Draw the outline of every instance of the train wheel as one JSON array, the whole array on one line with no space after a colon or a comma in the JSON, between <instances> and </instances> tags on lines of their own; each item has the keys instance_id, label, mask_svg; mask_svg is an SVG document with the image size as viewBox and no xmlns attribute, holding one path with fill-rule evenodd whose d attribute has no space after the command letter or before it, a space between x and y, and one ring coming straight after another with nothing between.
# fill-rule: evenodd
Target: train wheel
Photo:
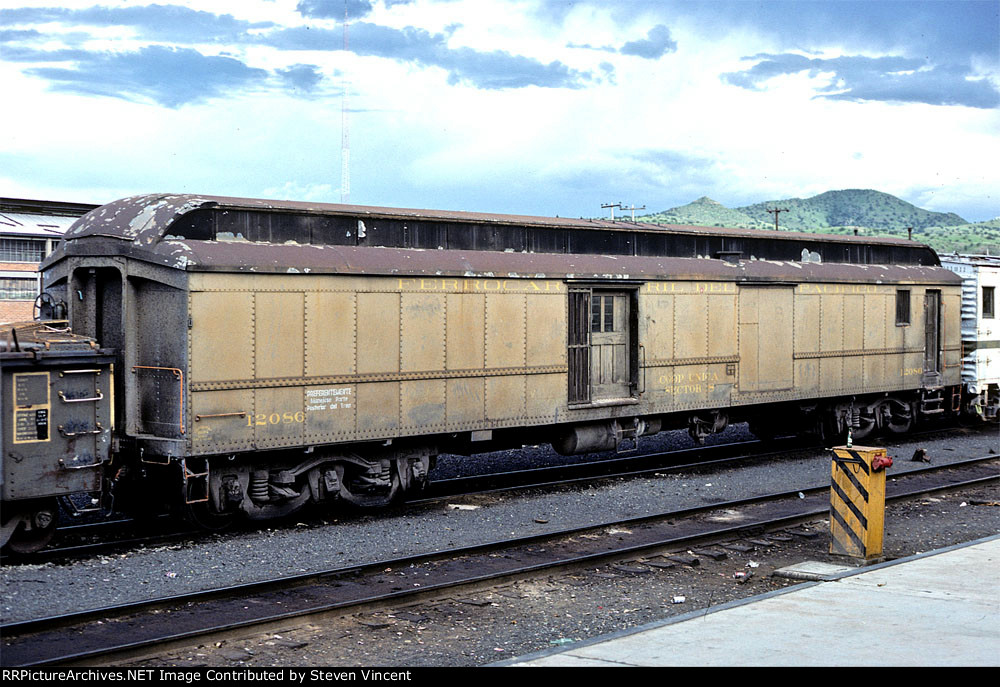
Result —
<instances>
[{"instance_id":1,"label":"train wheel","mask_svg":"<svg viewBox=\"0 0 1000 687\"><path fill-rule=\"evenodd\" d=\"M867 413L862 411L857 416L858 426L852 429L852 436L855 441L866 438L873 433L877 426L876 416L872 413Z\"/></svg>"},{"instance_id":2,"label":"train wheel","mask_svg":"<svg viewBox=\"0 0 1000 687\"><path fill-rule=\"evenodd\" d=\"M866 438L870 435L875 427L874 422L866 422L862 421L861 425L856 429L852 429L852 437L854 440L858 440Z\"/></svg>"},{"instance_id":3,"label":"train wheel","mask_svg":"<svg viewBox=\"0 0 1000 687\"><path fill-rule=\"evenodd\" d=\"M886 407L886 411L884 415L884 425L891 433L901 434L909 432L913 428L914 422L914 417L913 410L910 404L892 399L888 399L884 404Z\"/></svg>"},{"instance_id":4,"label":"train wheel","mask_svg":"<svg viewBox=\"0 0 1000 687\"><path fill-rule=\"evenodd\" d=\"M3 552L22 555L36 552L46 547L52 539L57 529L58 513L58 506L55 499L45 499L31 502L17 507L9 506L5 508L5 515L10 516L4 522L5 527L13 519L19 519L23 522L18 524L3 547Z\"/></svg>"},{"instance_id":5,"label":"train wheel","mask_svg":"<svg viewBox=\"0 0 1000 687\"><path fill-rule=\"evenodd\" d=\"M338 462L335 467L341 486L339 494L341 499L356 507L368 509L385 508L402 495L401 484L394 460L388 462L388 470L383 469L376 477L371 470L362 469L358 464L351 462Z\"/></svg>"}]
</instances>

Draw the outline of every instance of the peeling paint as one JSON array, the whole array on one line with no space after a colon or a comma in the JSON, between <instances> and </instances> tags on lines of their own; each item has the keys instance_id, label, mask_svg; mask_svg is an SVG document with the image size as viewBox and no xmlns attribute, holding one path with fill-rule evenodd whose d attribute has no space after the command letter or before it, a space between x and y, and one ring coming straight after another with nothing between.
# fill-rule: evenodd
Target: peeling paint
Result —
<instances>
[{"instance_id":1,"label":"peeling paint","mask_svg":"<svg viewBox=\"0 0 1000 687\"><path fill-rule=\"evenodd\" d=\"M816 252L809 251L807 247L802 249L801 258L802 262L820 263L822 262L820 254Z\"/></svg>"},{"instance_id":2,"label":"peeling paint","mask_svg":"<svg viewBox=\"0 0 1000 687\"><path fill-rule=\"evenodd\" d=\"M167 205L166 200L162 200L155 203L148 205L144 208L134 217L128 223L131 232L126 232L130 237L135 238L153 223L155 216L157 210Z\"/></svg>"}]
</instances>

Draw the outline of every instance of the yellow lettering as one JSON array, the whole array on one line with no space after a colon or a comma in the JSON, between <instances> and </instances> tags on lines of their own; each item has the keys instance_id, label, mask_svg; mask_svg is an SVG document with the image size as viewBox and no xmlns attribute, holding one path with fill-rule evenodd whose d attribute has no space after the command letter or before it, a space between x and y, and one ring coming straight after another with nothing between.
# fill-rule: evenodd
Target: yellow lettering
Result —
<instances>
[{"instance_id":1,"label":"yellow lettering","mask_svg":"<svg viewBox=\"0 0 1000 687\"><path fill-rule=\"evenodd\" d=\"M248 415L247 422L247 427L282 424L303 423L307 417L304 411L288 411L283 413L260 413Z\"/></svg>"}]
</instances>

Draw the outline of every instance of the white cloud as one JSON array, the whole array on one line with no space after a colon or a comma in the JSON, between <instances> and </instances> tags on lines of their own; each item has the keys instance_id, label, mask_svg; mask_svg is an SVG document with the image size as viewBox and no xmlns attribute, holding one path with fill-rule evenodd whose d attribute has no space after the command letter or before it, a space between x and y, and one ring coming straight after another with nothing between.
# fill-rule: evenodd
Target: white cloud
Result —
<instances>
[{"instance_id":1,"label":"white cloud","mask_svg":"<svg viewBox=\"0 0 1000 687\"><path fill-rule=\"evenodd\" d=\"M6 193L83 200L142 192L176 191L337 201L340 187L340 92L344 77L350 80L351 202L564 215L601 215L599 203L620 200L658 210L709 195L731 206L840 188L876 188L936 210L977 213L976 220L1000 214L990 190L999 186L1000 116L996 109L869 101L841 101L817 96L843 76L834 69L787 71L744 88L722 78L753 66L752 55L789 53L770 25L704 20L710 4L635 4L633 13L591 2L574 3L555 21L532 0L380 3L363 21L370 25L364 54L343 53L337 20L305 18L295 11L296 0L242 2L171 2L202 12L234 15L227 27L256 23L327 31L331 50L288 50L262 42L273 30L258 27L241 43L203 41L183 47L207 57L228 56L265 75L246 87L220 85L210 99L161 107L123 90L100 97L53 91L58 82L27 71L38 64L0 60L0 75L15 106L5 111L7 136L0 147ZM803 32L799 53L813 59L898 56L883 44L861 49L859 35L841 36L833 26L818 38ZM148 45L170 45L135 28L111 26L97 30L83 48L133 53ZM618 53L627 43L655 39L665 49L657 59ZM61 23L38 48L57 50L60 38L91 27ZM976 52L967 66L997 85L996 65ZM60 3L66 9L90 9L90 0ZM17 7L53 7L51 2L27 0ZM47 65L78 69L79 61ZM518 87L497 87L506 76Z\"/></svg>"}]
</instances>

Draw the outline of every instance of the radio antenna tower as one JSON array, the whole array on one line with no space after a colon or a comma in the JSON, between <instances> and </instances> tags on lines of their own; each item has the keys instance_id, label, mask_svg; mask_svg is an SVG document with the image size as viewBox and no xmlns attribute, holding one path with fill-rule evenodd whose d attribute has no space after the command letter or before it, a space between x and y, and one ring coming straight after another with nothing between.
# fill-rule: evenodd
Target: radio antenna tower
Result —
<instances>
[{"instance_id":1,"label":"radio antenna tower","mask_svg":"<svg viewBox=\"0 0 1000 687\"><path fill-rule=\"evenodd\" d=\"M350 167L348 98L350 84L348 71L345 66L344 72L342 102L342 159L341 182L341 202L347 204L350 198ZM345 0L344 7L343 42L346 65L349 44L348 33L348 13L347 0Z\"/></svg>"}]
</instances>

